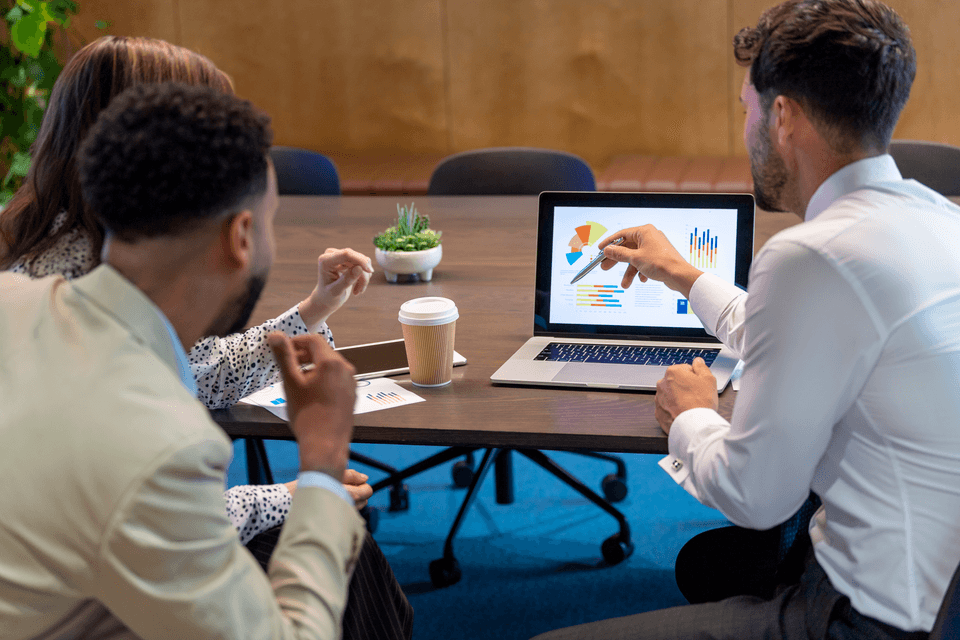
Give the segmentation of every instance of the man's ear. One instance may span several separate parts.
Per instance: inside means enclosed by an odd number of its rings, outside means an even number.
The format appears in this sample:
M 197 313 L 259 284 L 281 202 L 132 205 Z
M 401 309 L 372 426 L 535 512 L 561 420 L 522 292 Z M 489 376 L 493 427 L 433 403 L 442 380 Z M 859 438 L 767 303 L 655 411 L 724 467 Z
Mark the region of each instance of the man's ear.
M 243 210 L 224 221 L 221 233 L 221 240 L 224 256 L 228 264 L 233 267 L 244 269 L 249 266 L 253 258 L 254 236 L 254 228 L 253 215 L 250 210 Z
M 792 146 L 792 136 L 794 135 L 797 124 L 797 117 L 799 114 L 799 105 L 793 100 L 783 95 L 779 95 L 775 98 L 771 108 L 771 123 L 774 128 L 775 135 L 771 138 L 782 148 L 786 146 Z

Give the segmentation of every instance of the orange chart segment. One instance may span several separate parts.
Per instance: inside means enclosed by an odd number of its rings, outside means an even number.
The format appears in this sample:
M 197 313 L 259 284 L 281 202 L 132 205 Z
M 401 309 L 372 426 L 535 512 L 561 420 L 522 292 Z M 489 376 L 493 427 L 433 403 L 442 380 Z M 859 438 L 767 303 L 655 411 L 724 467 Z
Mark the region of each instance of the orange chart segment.
M 586 224 L 578 227 L 575 230 L 577 234 L 581 241 L 581 244 L 591 244 L 590 238 L 592 229 L 590 224 Z

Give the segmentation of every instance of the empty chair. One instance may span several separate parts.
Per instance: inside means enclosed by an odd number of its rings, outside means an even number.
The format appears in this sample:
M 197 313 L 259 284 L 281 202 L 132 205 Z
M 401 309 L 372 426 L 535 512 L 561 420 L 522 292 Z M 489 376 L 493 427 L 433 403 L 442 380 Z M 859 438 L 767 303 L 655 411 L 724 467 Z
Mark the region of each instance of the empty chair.
M 269 153 L 277 174 L 279 195 L 341 195 L 340 181 L 336 167 L 329 158 L 319 153 L 295 147 L 272 146 Z
M 892 140 L 889 151 L 904 178 L 916 180 L 945 196 L 960 196 L 960 148 L 942 143 L 908 140 Z
M 543 191 L 595 191 L 596 184 L 593 172 L 587 163 L 576 155 L 560 151 L 521 147 L 503 147 L 474 150 L 451 155 L 440 162 L 434 170 L 429 181 L 428 195 L 536 195 Z

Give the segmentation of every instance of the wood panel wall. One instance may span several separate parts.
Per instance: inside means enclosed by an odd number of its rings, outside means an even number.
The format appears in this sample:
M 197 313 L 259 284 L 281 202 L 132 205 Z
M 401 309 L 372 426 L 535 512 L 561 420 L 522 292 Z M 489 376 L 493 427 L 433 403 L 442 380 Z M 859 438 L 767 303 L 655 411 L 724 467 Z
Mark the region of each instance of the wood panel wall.
M 101 34 L 92 25 L 96 19 L 111 20 L 110 34 L 160 37 L 206 54 L 233 77 L 239 94 L 250 99 L 273 116 L 277 142 L 331 153 L 374 152 L 448 153 L 482 146 L 524 145 L 560 148 L 581 155 L 598 169 L 619 153 L 743 155 L 742 111 L 737 100 L 744 73 L 733 61 L 730 42 L 738 28 L 752 24 L 772 0 L 378 0 L 232 0 L 82 0 L 76 28 L 88 40 Z M 960 21 L 960 3 L 937 0 L 889 0 L 911 27 L 919 62 L 917 80 L 895 136 L 960 144 L 960 119 L 954 115 L 960 99 L 960 60 L 954 32 Z

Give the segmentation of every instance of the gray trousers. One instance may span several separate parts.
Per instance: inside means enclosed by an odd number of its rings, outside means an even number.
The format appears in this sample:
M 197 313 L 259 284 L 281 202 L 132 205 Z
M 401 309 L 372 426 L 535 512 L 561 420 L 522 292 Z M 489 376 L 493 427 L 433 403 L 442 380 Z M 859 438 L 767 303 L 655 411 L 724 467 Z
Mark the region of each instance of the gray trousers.
M 697 640 L 927 640 L 927 632 L 905 632 L 861 614 L 851 607 L 848 598 L 835 590 L 810 549 L 807 555 L 805 569 L 798 584 L 780 585 L 771 599 L 764 599 L 753 596 L 736 596 L 717 602 L 677 607 L 575 626 L 538 635 L 534 640 L 643 640 L 662 639 Z

